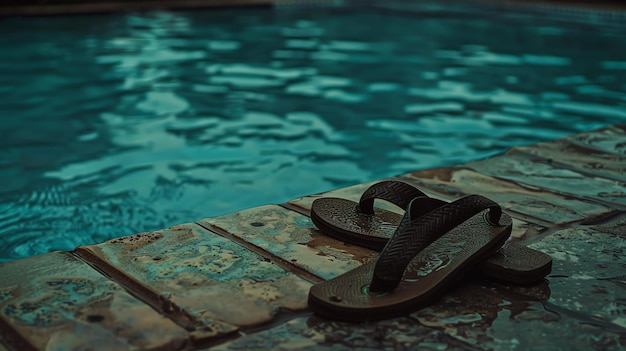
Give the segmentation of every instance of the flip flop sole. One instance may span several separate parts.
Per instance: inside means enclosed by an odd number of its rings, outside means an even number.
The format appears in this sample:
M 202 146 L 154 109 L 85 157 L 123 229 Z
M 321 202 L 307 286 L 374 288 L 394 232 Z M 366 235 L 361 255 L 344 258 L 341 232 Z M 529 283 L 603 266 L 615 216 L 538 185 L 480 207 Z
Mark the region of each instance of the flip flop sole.
M 313 202 L 311 210 L 311 221 L 324 233 L 339 240 L 378 251 L 382 250 L 400 222 L 402 215 L 375 207 L 373 215 L 367 215 L 359 212 L 357 203 L 349 200 L 337 198 L 320 198 Z M 512 244 L 506 245 L 482 263 L 479 269 L 483 274 L 500 280 L 517 284 L 530 284 L 541 280 L 551 272 L 552 264 L 552 258 L 544 253 L 524 246 Z
M 505 245 L 481 264 L 480 270 L 483 274 L 508 282 L 519 284 L 527 284 L 534 283 L 542 279 L 550 273 L 552 268 L 552 257 L 542 252 L 521 245 L 513 244 Z
M 393 235 L 398 224 L 402 220 L 402 215 L 386 210 L 378 208 L 374 208 L 374 215 L 369 215 L 360 213 L 356 203 L 349 200 L 337 198 L 321 198 L 315 200 L 312 206 L 311 213 L 311 218 L 314 224 L 326 234 L 333 237 L 346 242 L 379 251 L 384 247 L 391 236 Z
M 409 264 L 398 287 L 391 292 L 376 294 L 367 292 L 369 285 L 372 280 L 376 259 L 333 279 L 315 285 L 310 289 L 308 301 L 310 309 L 317 314 L 331 319 L 355 322 L 384 319 L 403 315 L 426 306 L 435 300 L 468 270 L 497 251 L 511 234 L 512 222 L 508 215 L 503 213 L 498 226 L 490 225 L 484 217 L 485 210 L 443 235 L 415 256 Z

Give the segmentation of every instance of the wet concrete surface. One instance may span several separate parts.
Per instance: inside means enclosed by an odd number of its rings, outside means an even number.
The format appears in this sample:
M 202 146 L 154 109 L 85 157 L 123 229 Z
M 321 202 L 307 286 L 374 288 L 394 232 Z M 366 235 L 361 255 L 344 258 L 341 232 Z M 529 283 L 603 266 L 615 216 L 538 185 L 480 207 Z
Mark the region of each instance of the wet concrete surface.
M 403 317 L 366 324 L 354 324 L 331 321 L 312 316 L 298 318 L 278 327 L 255 334 L 246 336 L 217 347 L 218 350 L 257 349 L 302 349 L 306 350 L 347 349 L 377 350 L 382 349 L 407 350 L 417 349 L 425 350 L 618 350 L 624 343 L 624 329 L 553 305 L 547 297 L 551 294 L 547 281 L 533 286 L 520 289 L 513 289 L 488 281 L 470 281 L 466 280 L 431 306 Z
M 550 160 L 532 156 L 513 150 L 505 155 L 496 157 L 486 160 L 471 162 L 465 165 L 481 173 L 534 187 L 553 190 L 566 197 L 577 197 L 603 204 L 616 205 L 626 209 L 626 182 L 598 177 L 591 177 L 581 172 L 556 165 Z
M 573 144 L 578 145 L 588 150 L 594 150 L 609 154 L 626 156 L 626 126 L 622 125 L 617 125 L 597 130 L 582 133 L 569 136 L 562 139 L 563 140 Z M 584 151 L 580 153 L 586 153 Z
M 610 331 L 626 333 L 626 232 L 623 220 L 615 219 L 602 226 L 577 226 L 555 232 L 530 246 L 551 255 L 553 259 L 553 267 L 550 280 L 551 298 L 547 301 L 560 309 L 562 313 L 578 316 L 587 324 Z
M 626 347 L 626 216 L 623 192 L 626 133 L 624 127 L 611 127 L 546 143 L 517 148 L 504 155 L 455 167 L 418 171 L 396 177 L 422 188 L 428 195 L 449 201 L 468 194 L 481 194 L 499 202 L 514 219 L 514 241 L 551 255 L 553 270 L 543 281 L 529 285 L 509 284 L 470 272 L 433 304 L 403 317 L 371 323 L 342 323 L 318 317 L 307 310 L 307 293 L 311 285 L 338 275 L 376 257 L 378 253 L 330 238 L 316 229 L 308 217 L 313 199 L 330 195 L 357 201 L 368 183 L 295 199 L 285 204 L 263 206 L 150 233 L 142 233 L 76 249 L 76 255 L 58 252 L 0 265 L 0 317 L 2 342 L 8 350 L 84 349 L 88 344 L 96 349 L 214 349 L 218 350 L 273 349 L 323 350 L 327 349 L 514 350 L 620 350 Z M 376 202 L 400 214 L 403 210 Z
M 537 144 L 526 147 L 518 147 L 513 150 L 547 159 L 550 163 L 557 164 L 561 167 L 566 168 L 570 168 L 575 171 L 590 176 L 596 176 L 612 180 L 620 181 L 624 179 L 626 175 L 626 156 L 617 154 L 613 154 L 602 151 L 598 151 L 591 149 L 587 149 L 567 139 L 564 139 L 556 141 Z
M 451 167 L 420 171 L 409 174 L 405 177 L 419 184 L 421 188 L 427 188 L 445 194 L 449 197 L 459 197 L 471 194 L 481 194 L 497 202 L 505 209 L 511 212 L 512 217 L 524 218 L 535 223 L 546 225 L 558 225 L 581 220 L 588 217 L 597 215 L 610 211 L 610 207 L 589 201 L 546 191 L 542 188 L 517 183 L 492 177 L 464 167 Z M 496 161 L 501 160 L 497 157 L 483 161 L 487 166 L 491 160 Z M 511 162 L 501 166 L 509 168 L 516 163 Z
M 611 240 L 606 235 L 590 243 L 586 237 L 595 229 L 572 228 L 554 233 L 554 241 L 559 243 L 541 241 L 532 247 L 554 254 L 556 268 L 547 279 L 534 285 L 514 286 L 470 275 L 431 306 L 412 313 L 405 317 L 365 324 L 340 323 L 311 316 L 294 319 L 279 327 L 243 337 L 219 346 L 217 350 L 256 349 L 361 349 L 365 350 L 384 349 L 407 350 L 416 348 L 428 350 L 618 350 L 624 347 L 626 340 L 624 321 L 625 306 L 623 244 L 616 248 L 611 248 Z M 567 264 L 572 261 L 580 262 L 580 266 Z M 578 251 L 570 252 L 572 247 L 579 247 Z M 562 240 L 579 235 L 573 240 Z

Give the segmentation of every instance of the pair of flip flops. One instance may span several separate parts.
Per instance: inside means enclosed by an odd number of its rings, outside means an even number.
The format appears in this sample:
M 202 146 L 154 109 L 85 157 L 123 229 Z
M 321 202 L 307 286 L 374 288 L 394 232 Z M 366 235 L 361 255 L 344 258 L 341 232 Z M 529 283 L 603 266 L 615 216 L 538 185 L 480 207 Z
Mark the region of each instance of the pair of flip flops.
M 379 258 L 335 278 L 313 286 L 309 293 L 309 306 L 315 313 L 329 318 L 348 321 L 376 320 L 399 316 L 426 306 L 434 300 L 469 269 L 478 268 L 486 275 L 512 283 L 529 283 L 543 279 L 551 270 L 551 257 L 541 252 L 517 245 L 503 245 L 509 237 L 512 229 L 512 219 L 502 211 L 497 203 L 478 195 L 471 195 L 450 203 L 429 197 L 418 189 L 407 183 L 396 181 L 384 181 L 375 184 L 366 190 L 358 203 L 340 198 L 322 198 L 314 201 L 311 210 L 311 220 L 325 234 L 353 244 L 381 251 Z M 385 200 L 405 210 L 404 216 L 374 206 L 374 199 Z

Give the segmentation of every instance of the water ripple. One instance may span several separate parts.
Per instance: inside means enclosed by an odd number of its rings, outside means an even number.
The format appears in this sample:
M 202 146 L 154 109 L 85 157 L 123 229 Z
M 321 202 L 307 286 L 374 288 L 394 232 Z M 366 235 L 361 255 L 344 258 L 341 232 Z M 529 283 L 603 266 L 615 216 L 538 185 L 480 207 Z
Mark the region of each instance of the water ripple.
M 0 262 L 94 242 L 263 204 L 286 201 L 291 198 L 423 168 L 450 165 L 496 154 L 514 146 L 552 139 L 575 132 L 626 121 L 626 61 L 626 25 L 618 23 L 589 30 L 589 26 L 561 20 L 490 14 L 460 8 L 443 16 L 414 18 L 410 12 L 380 13 L 364 8 L 354 9 L 349 16 L 331 9 L 317 8 L 304 11 L 274 11 L 267 9 L 126 13 L 93 16 L 10 18 L 0 22 L 0 100 L 0 203 Z M 411 7 L 430 6 L 421 2 Z

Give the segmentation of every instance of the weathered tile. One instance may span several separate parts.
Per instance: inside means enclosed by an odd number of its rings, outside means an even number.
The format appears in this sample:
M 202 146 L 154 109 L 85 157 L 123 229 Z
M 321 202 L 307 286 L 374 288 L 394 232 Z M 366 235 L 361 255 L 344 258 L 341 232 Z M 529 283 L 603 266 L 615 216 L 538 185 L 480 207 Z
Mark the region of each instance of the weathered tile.
M 48 254 L 10 262 L 0 265 L 0 324 L 2 333 L 7 333 L 9 340 L 13 341 L 16 349 L 57 350 L 82 350 L 93 347 L 103 350 L 145 349 L 150 350 L 177 350 L 185 346 L 188 339 L 188 333 L 172 321 L 160 315 L 150 307 L 129 294 L 119 285 L 100 274 L 83 262 L 68 253 L 55 252 Z
M 218 217 L 203 219 L 199 223 L 204 226 L 213 226 L 268 252 L 322 279 L 329 279 L 359 266 L 364 262 L 377 256 L 377 252 L 357 246 L 348 244 L 323 234 L 317 230 L 309 218 L 296 212 L 274 205 L 267 205 L 233 213 Z
M 567 138 L 523 147 L 514 148 L 511 152 L 519 152 L 526 153 L 543 158 L 552 163 L 557 164 L 564 168 L 569 168 L 596 177 L 601 177 L 621 181 L 626 180 L 626 156 L 619 155 L 582 147 L 581 145 L 569 142 Z
M 616 329 L 619 325 L 626 338 L 626 232 L 624 232 L 624 218 L 599 226 L 577 226 L 558 231 L 529 246 L 551 255 L 553 259 L 553 266 L 550 278 L 550 287 L 552 291 L 552 295 L 549 301 L 557 312 L 589 316 L 589 323 L 604 323 L 605 327 Z
M 502 289 L 495 284 L 466 282 L 444 295 L 437 303 L 409 315 L 423 325 L 442 330 L 454 337 L 482 350 L 619 350 L 626 345 L 626 341 L 622 330 L 609 324 L 601 322 L 595 324 L 589 323 L 590 318 L 586 315 L 565 313 L 561 310 L 556 311 L 548 301 L 536 301 L 533 296 L 527 296 Z M 548 289 L 548 284 L 542 284 L 543 289 Z
M 512 226 L 511 239 L 517 239 L 522 241 L 522 242 L 533 238 L 541 233 L 546 230 L 546 227 L 531 223 L 512 217 Z
M 413 319 L 409 318 L 399 318 L 364 324 L 358 324 L 338 322 L 322 319 L 315 316 L 297 318 L 277 327 L 254 334 L 248 335 L 213 348 L 210 350 L 259 350 L 263 349 L 272 350 L 384 350 L 433 350 L 446 351 L 474 349 L 471 345 L 447 335 L 442 331 L 422 326 Z
M 340 349 L 378 350 L 382 349 L 399 350 L 529 350 L 533 349 L 552 350 L 618 350 L 626 346 L 623 330 L 606 323 L 589 323 L 588 316 L 555 312 L 545 299 L 551 294 L 547 281 L 531 286 L 512 287 L 469 278 L 452 289 L 429 307 L 410 313 L 405 317 L 360 324 L 337 322 L 315 316 L 297 318 L 277 327 L 248 335 L 212 348 L 212 350 L 267 349 L 333 350 Z
M 584 133 L 576 134 L 563 138 L 570 142 L 586 148 L 593 149 L 604 152 L 626 156 L 626 125 L 615 125 L 609 127 Z
M 156 306 L 162 306 L 164 312 L 193 331 L 191 335 L 194 341 L 201 342 L 231 333 L 242 327 L 252 326 L 269 322 L 284 308 L 291 310 L 302 310 L 306 308 L 306 300 L 310 283 L 274 264 L 267 259 L 195 224 L 185 224 L 152 233 L 143 233 L 112 240 L 99 244 L 77 248 L 78 253 L 117 279 L 122 280 L 135 291 Z
M 622 239 L 626 239 L 626 212 L 622 211 L 616 215 L 606 219 L 598 223 L 592 224 L 591 228 L 598 231 L 612 235 L 615 235 L 622 238 Z
M 620 207 L 626 207 L 626 182 L 594 177 L 590 177 L 570 169 L 559 168 L 545 159 L 512 150 L 504 155 L 485 160 L 470 162 L 464 165 L 481 173 L 514 181 L 521 184 L 525 184 L 550 191 L 558 192 L 567 196 L 574 196 L 578 198 L 586 198 Z M 571 209 L 579 209 L 573 203 Z
M 429 188 L 453 198 L 471 194 L 479 194 L 498 202 L 504 209 L 515 212 L 512 216 L 538 223 L 535 219 L 540 220 L 539 224 L 561 224 L 580 220 L 612 211 L 609 207 L 592 202 L 564 196 L 532 187 L 487 176 L 466 168 L 443 168 L 413 172 L 404 176 L 420 184 L 420 188 Z M 484 161 L 487 165 L 492 159 Z

